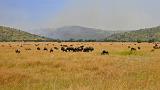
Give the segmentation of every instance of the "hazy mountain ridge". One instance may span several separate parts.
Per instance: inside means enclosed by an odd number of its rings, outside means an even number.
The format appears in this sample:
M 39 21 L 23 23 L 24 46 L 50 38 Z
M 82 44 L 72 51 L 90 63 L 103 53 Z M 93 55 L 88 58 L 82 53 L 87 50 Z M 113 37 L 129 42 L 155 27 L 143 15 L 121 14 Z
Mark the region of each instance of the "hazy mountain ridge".
M 113 34 L 114 33 L 118 33 L 114 31 L 107 31 L 99 29 L 91 28 L 84 27 L 78 26 L 67 26 L 63 27 L 55 29 L 44 29 L 39 32 L 42 32 L 41 34 L 47 37 L 55 39 L 66 40 L 72 39 L 77 40 L 81 39 L 86 40 L 100 40 L 104 39 L 109 36 Z M 37 33 L 39 34 L 41 33 Z
M 22 40 L 46 40 L 49 38 L 47 38 L 33 34 L 27 32 L 12 28 L 8 27 L 0 26 L 0 41 L 7 41 Z

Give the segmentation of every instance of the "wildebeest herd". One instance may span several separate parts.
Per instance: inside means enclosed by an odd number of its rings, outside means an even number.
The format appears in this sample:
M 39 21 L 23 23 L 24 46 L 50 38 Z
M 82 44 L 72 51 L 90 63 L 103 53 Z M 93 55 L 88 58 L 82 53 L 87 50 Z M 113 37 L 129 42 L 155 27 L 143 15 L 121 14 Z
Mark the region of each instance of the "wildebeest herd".
M 65 45 L 62 45 L 61 50 L 61 51 L 66 52 L 90 52 L 94 51 L 94 48 L 92 47 L 86 47 L 82 46 L 76 47 L 71 46 L 69 47 Z
M 51 43 L 46 43 L 45 46 L 41 47 L 40 46 L 41 44 L 39 43 L 37 44 L 23 44 L 17 45 L 16 50 L 15 48 L 15 53 L 19 54 L 23 52 L 22 51 L 21 48 L 22 50 L 23 46 L 31 45 L 35 47 L 34 48 L 35 49 L 38 51 L 47 51 L 51 53 L 55 52 L 53 51 L 59 51 L 57 50 L 64 52 L 64 53 L 71 52 L 82 52 L 87 53 L 92 52 L 97 48 L 93 46 L 95 45 L 93 43 L 90 47 L 90 45 L 84 45 L 84 43 L 78 44 L 79 45 L 68 44 L 70 45 L 66 44 L 61 44 L 57 46 L 55 44 Z M 130 45 L 126 45 L 127 48 L 128 46 L 128 50 L 132 52 L 136 52 L 137 50 L 141 50 L 141 47 L 136 44 L 132 44 L 137 47 L 133 47 L 130 43 Z M 107 48 L 104 48 L 98 52 L 100 53 L 98 54 L 103 55 L 110 55 L 110 53 Z M 160 49 L 159 43 L 153 43 L 153 49 L 152 47 L 151 52 L 155 51 L 155 49 Z M 32 47 L 32 49 L 28 47 L 26 47 L 28 48 L 24 47 L 24 50 L 29 51 L 30 51 L 33 49 Z M 13 46 L 12 44 L 8 44 L 10 48 L 11 47 Z M 114 44 L 112 43 L 108 45 L 112 46 Z M 5 45 L 1 45 L 1 47 L 5 47 Z M 48 47 L 49 45 L 53 47 Z M 123 47 L 125 44 L 122 44 Z
M 58 47 L 49 48 L 45 47 L 51 44 L 48 44 L 50 43 L 46 44 L 46 46 L 42 48 L 38 47 L 40 44 L 35 44 L 36 48 L 37 46 L 36 50 L 41 51 L 39 50 L 48 51 L 51 53 L 55 51 L 53 50 L 61 50 L 63 52 L 90 52 L 94 51 L 94 48 L 90 46 L 88 47 L 82 46 L 84 45 L 76 47 L 72 46 L 74 45 L 67 46 L 69 45 L 59 45 L 62 47 L 58 48 Z M 20 54 L 19 53 L 21 52 L 20 49 L 16 49 L 15 52 L 16 53 Z M 30 48 L 25 48 L 25 50 L 33 50 Z M 20 47 L 23 47 L 23 45 L 20 45 Z

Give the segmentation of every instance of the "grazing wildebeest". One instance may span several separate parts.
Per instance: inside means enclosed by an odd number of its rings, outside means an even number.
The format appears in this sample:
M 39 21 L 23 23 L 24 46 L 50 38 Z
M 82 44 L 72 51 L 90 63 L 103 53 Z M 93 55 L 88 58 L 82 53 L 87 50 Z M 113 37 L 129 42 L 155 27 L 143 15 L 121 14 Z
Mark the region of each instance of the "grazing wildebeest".
M 40 47 L 37 47 L 37 50 L 40 50 Z
M 58 47 L 54 47 L 55 50 L 58 50 Z
M 43 50 L 45 51 L 49 51 L 48 50 L 45 46 Z
M 129 54 L 129 55 L 133 54 L 137 54 L 135 53 L 137 49 L 135 48 L 131 48 Z
M 156 44 L 152 47 L 155 49 L 160 49 L 160 46 L 159 48 L 158 44 Z
M 95 49 L 92 47 L 85 47 L 83 50 L 83 52 L 91 52 Z
M 68 52 L 73 51 L 74 53 L 75 48 L 73 47 L 67 47 L 67 49 L 66 47 L 67 51 L 70 51 Z
M 69 47 L 66 45 L 61 45 L 64 47 Z
M 105 50 L 104 49 L 101 53 L 101 55 L 109 55 L 109 52 Z
M 48 46 L 50 44 L 48 43 L 46 44 L 44 44 Z
M 52 47 L 50 50 L 50 53 L 54 52 L 53 51 Z
M 136 51 L 136 48 L 131 48 L 131 51 Z
M 35 46 L 39 46 L 39 44 L 35 44 Z
M 25 48 L 25 50 L 31 50 L 31 48 Z
M 78 52 L 82 52 L 84 48 L 84 46 L 81 46 L 76 48 Z
M 16 49 L 15 52 L 18 54 L 20 54 L 20 50 Z

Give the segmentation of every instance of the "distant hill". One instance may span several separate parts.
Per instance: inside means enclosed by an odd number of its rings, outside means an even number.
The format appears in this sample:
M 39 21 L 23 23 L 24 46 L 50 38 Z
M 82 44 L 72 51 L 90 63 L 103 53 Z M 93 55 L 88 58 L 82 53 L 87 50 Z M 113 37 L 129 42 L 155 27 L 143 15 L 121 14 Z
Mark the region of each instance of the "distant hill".
M 35 34 L 41 34 L 45 36 L 50 38 L 64 40 L 68 40 L 72 39 L 77 40 L 81 39 L 86 40 L 100 40 L 104 39 L 109 36 L 113 34 L 113 33 L 117 33 L 118 32 L 110 31 L 106 31 L 98 29 L 84 27 L 78 26 L 65 26 L 67 27 L 63 27 L 56 29 L 45 29 L 38 31 L 40 32 Z
M 134 31 L 127 32 L 121 33 L 112 34 L 112 35 L 107 37 L 106 40 L 122 41 L 138 41 L 136 40 L 147 41 L 152 40 L 156 41 L 160 41 L 160 26 L 156 27 L 150 28 L 147 28 Z
M 23 40 L 46 40 L 49 38 L 42 37 L 37 35 L 31 34 L 27 32 L 26 32 L 16 29 L 8 27 L 0 26 L 0 41 L 8 41 Z

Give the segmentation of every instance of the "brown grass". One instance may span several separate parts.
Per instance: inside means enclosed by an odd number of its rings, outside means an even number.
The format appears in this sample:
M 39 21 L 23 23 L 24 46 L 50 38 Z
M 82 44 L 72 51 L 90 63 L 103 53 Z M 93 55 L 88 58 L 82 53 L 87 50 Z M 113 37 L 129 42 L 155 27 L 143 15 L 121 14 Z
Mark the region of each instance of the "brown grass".
M 73 52 L 67 53 L 62 52 L 59 50 L 51 53 L 44 51 L 37 51 L 36 46 L 32 45 L 35 43 L 0 43 L 0 85 L 0 90 L 159 90 L 160 88 L 160 61 L 159 63 L 160 58 L 159 56 L 160 50 L 156 50 L 153 52 L 151 52 L 153 44 L 146 43 L 142 43 L 135 45 L 132 43 L 120 43 L 113 43 L 113 45 L 109 45 L 112 43 L 104 43 L 98 42 L 100 43 L 83 43 L 83 45 L 88 46 L 93 46 L 95 49 L 95 51 L 90 53 L 85 53 L 81 52 L 77 53 L 71 53 Z M 139 45 L 142 49 L 130 55 L 128 47 L 129 46 L 137 48 Z M 60 48 L 60 44 L 65 44 L 69 45 L 72 44 L 76 46 L 81 45 L 81 43 L 73 43 L 51 43 Z M 103 49 L 109 50 L 110 54 L 109 56 L 103 56 L 100 54 Z M 21 50 L 21 54 L 16 54 L 14 49 L 18 48 Z M 40 43 L 40 48 L 44 47 L 46 43 Z M 21 44 L 27 44 L 22 47 L 16 46 Z M 54 47 L 54 46 L 50 44 L 50 45 L 45 47 L 49 48 Z M 25 48 L 31 48 L 31 51 L 26 51 Z M 8 44 L 12 44 L 12 47 L 9 47 Z M 3 48 L 1 45 L 5 45 Z

